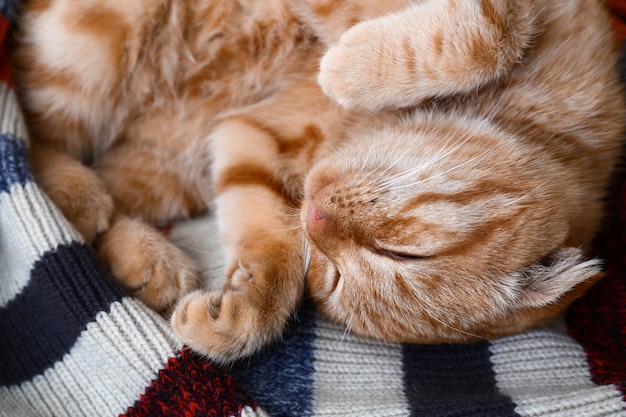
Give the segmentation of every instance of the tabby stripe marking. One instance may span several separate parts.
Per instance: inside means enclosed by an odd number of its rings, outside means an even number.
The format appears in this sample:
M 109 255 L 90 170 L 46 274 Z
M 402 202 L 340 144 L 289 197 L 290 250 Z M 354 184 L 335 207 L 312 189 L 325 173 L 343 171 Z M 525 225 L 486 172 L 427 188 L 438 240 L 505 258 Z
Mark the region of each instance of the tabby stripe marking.
M 299 200 L 292 196 L 285 187 L 283 182 L 273 174 L 274 173 L 264 167 L 254 164 L 242 164 L 227 168 L 221 172 L 215 186 L 215 193 L 221 194 L 235 187 L 250 186 L 258 186 L 263 187 L 270 191 L 290 205 L 296 207 L 299 205 Z
M 527 193 L 521 187 L 517 187 L 513 185 L 500 184 L 494 181 L 485 180 L 477 183 L 471 188 L 466 190 L 450 194 L 435 192 L 426 192 L 416 196 L 409 200 L 402 208 L 403 211 L 408 211 L 424 204 L 440 202 L 444 202 L 455 203 L 461 205 L 466 205 L 479 200 L 485 200 L 493 198 L 494 194 L 513 196 L 522 196 Z
M 410 80 L 418 80 L 417 68 L 416 53 L 413 49 L 409 38 L 404 38 L 402 43 L 405 55 L 405 63 Z
M 287 155 L 294 158 L 305 151 L 308 159 L 309 160 L 313 158 L 315 149 L 324 142 L 326 138 L 321 128 L 313 124 L 307 124 L 304 126 L 301 134 L 294 137 L 288 137 L 281 134 L 276 130 L 269 126 L 249 116 L 240 116 L 237 120 L 264 133 L 268 137 L 272 138 L 277 145 L 278 149 L 278 153 Z
M 499 34 L 506 34 L 507 32 L 506 28 L 503 23 L 503 19 L 501 19 L 497 12 L 489 0 L 481 0 L 480 4 L 481 12 L 488 22 L 490 24 L 495 27 Z
M 543 152 L 552 154 L 555 159 L 565 165 L 580 164 L 585 159 L 589 161 L 590 169 L 604 164 L 595 156 L 598 152 L 590 145 L 586 145 L 575 137 L 563 134 L 558 134 L 536 124 L 529 120 L 522 120 L 515 122 L 495 118 L 494 122 L 517 134 L 519 140 L 526 141 L 531 145 L 541 146 Z M 527 110 L 519 109 L 520 114 L 528 111 Z

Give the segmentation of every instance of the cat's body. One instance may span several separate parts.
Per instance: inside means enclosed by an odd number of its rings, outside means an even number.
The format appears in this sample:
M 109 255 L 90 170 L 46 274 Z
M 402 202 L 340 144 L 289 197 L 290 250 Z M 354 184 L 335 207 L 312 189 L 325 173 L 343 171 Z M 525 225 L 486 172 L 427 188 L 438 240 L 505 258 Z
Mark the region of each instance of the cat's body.
M 42 0 L 26 2 L 15 57 L 19 90 L 32 132 L 33 169 L 44 188 L 89 241 L 100 233 L 95 245 L 124 285 L 155 308 L 163 309 L 196 284 L 192 264 L 155 231 L 134 217 L 157 223 L 192 215 L 214 206 L 229 267 L 223 291 L 194 292 L 183 299 L 171 318 L 175 331 L 188 345 L 221 361 L 247 354 L 279 335 L 303 294 L 306 267 L 309 291 L 323 312 L 357 333 L 392 341 L 430 343 L 468 341 L 518 332 L 551 318 L 597 279 L 597 262 L 585 262 L 573 247 L 587 247 L 600 223 L 604 191 L 619 153 L 625 111 L 616 71 L 617 56 L 604 11 L 596 1 L 475 1 L 221 0 L 165 0 L 109 1 Z

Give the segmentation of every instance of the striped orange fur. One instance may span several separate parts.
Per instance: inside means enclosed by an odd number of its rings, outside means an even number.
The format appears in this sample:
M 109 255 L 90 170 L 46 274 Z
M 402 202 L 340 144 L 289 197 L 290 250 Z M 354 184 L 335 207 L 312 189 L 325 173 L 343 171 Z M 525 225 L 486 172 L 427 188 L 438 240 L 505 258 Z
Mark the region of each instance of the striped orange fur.
M 171 319 L 174 330 L 187 345 L 222 362 L 250 354 L 278 336 L 307 288 L 321 312 L 358 334 L 396 342 L 464 342 L 516 333 L 551 319 L 601 277 L 599 262 L 583 257 L 601 221 L 603 193 L 618 158 L 625 112 L 617 71 L 617 53 L 605 10 L 596 0 L 395 0 L 391 1 L 357 0 L 223 0 L 190 2 L 182 0 L 103 1 L 50 0 L 25 2 L 15 35 L 14 54 L 18 90 L 32 137 L 32 167 L 43 188 L 107 263 L 123 285 L 156 310 L 168 310 L 178 303 Z M 208 209 L 216 210 L 228 267 L 222 291 L 198 291 L 193 263 L 149 225 L 197 215 Z

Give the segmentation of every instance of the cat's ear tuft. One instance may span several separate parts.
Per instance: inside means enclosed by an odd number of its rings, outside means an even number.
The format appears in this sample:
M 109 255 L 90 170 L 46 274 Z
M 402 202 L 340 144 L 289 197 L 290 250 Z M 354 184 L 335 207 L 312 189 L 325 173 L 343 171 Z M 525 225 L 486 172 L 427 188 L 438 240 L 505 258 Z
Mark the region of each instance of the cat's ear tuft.
M 561 248 L 547 256 L 540 262 L 534 264 L 519 273 L 520 287 L 519 300 L 525 308 L 534 308 L 547 306 L 553 304 L 568 304 L 583 294 L 604 275 L 602 271 L 602 262 L 598 259 L 586 259 L 579 248 Z

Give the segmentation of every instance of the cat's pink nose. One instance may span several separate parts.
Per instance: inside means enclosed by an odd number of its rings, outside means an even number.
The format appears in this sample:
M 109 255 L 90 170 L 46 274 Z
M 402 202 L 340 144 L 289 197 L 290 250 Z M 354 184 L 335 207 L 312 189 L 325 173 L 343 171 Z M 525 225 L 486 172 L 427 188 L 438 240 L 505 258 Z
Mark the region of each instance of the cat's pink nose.
M 314 233 L 319 232 L 328 227 L 329 220 L 327 218 L 324 214 L 320 212 L 316 205 L 311 201 L 309 207 L 308 211 L 308 215 L 306 227 L 309 233 Z

